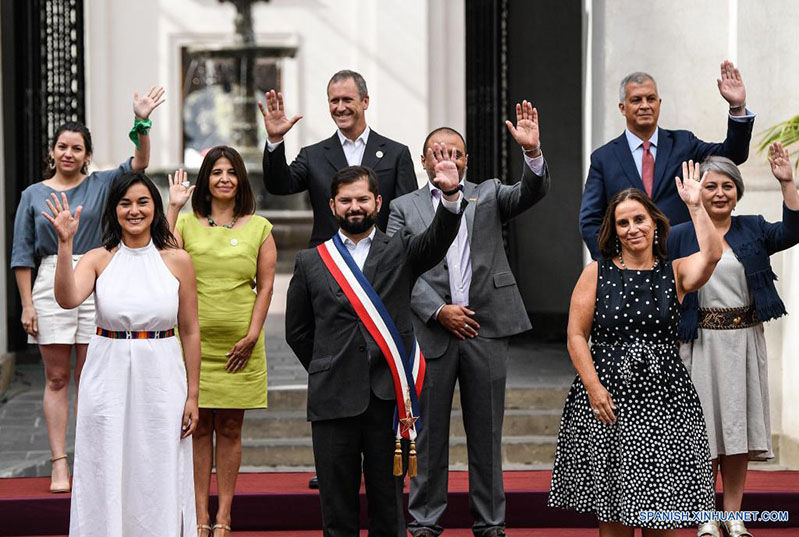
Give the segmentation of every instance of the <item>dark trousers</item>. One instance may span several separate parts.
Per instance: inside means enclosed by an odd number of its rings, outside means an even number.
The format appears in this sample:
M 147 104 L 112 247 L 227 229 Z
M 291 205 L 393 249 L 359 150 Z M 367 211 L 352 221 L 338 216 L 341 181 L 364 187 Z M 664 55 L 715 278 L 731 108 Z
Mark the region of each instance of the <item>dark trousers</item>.
M 397 537 L 399 519 L 396 482 L 400 479 L 393 477 L 393 458 L 395 439 L 393 424 L 395 401 L 380 400 L 373 393 L 367 410 L 358 416 L 312 422 L 312 434 L 315 463 L 318 477 L 324 532 L 325 537 L 357 537 L 359 533 L 359 491 L 363 472 L 368 505 L 370 537 Z
M 505 528 L 505 499 L 503 483 L 501 449 L 507 367 L 508 338 L 490 339 L 479 337 L 462 341 L 452 338 L 447 350 L 442 356 L 428 360 L 421 400 L 422 429 L 417 440 L 417 450 L 419 454 L 419 475 L 410 481 L 409 511 L 414 520 L 407 526 L 412 532 L 426 527 L 439 535 L 444 530 L 438 523 L 446 508 L 448 493 L 449 431 L 453 397 L 456 381 L 459 386 L 462 411 L 467 443 L 469 471 L 469 501 L 471 513 L 474 519 L 473 532 L 478 536 L 493 528 Z

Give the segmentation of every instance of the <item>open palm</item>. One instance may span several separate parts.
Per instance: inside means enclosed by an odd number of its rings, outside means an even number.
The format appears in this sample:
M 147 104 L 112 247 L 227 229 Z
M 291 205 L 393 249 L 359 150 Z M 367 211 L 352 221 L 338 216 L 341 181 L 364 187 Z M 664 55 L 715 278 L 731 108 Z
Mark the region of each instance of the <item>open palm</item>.
M 136 116 L 142 119 L 147 119 L 155 108 L 159 107 L 164 101 L 163 96 L 166 90 L 162 87 L 151 86 L 145 94 L 140 96 L 138 92 L 134 93 L 133 109 Z
M 457 166 L 455 162 L 456 158 L 456 149 L 449 150 L 446 145 L 437 142 L 427 149 L 427 160 L 433 163 L 436 175 L 433 180 L 433 184 L 442 191 L 450 191 L 456 188 L 460 182 L 460 178 Z
M 540 146 L 540 135 L 537 109 L 533 108 L 532 104 L 525 99 L 521 104 L 517 103 L 516 107 L 517 123 L 515 127 L 511 122 L 506 120 L 506 125 L 509 131 L 515 140 L 523 149 L 527 150 L 534 149 Z
M 61 242 L 66 242 L 72 239 L 76 233 L 79 226 L 80 215 L 82 211 L 82 206 L 78 206 L 73 216 L 70 210 L 66 194 L 62 192 L 60 201 L 55 193 L 51 193 L 51 199 L 47 199 L 46 203 L 52 214 L 45 212 L 40 213 L 51 222 Z
M 676 184 L 679 196 L 687 206 L 698 206 L 702 204 L 701 190 L 706 177 L 707 177 L 707 171 L 700 180 L 699 175 L 700 169 L 700 165 L 695 163 L 691 160 L 682 164 L 683 174 L 683 181 L 679 177 L 675 177 Z
M 259 102 L 258 105 L 264 119 L 264 124 L 269 140 L 275 142 L 281 140 L 286 133 L 292 128 L 294 124 L 303 117 L 300 115 L 296 115 L 291 118 L 286 117 L 282 93 L 278 93 L 273 90 L 265 92 L 265 98 L 266 104 Z
M 793 182 L 793 172 L 790 161 L 788 150 L 784 148 L 779 142 L 774 142 L 769 148 L 769 161 L 773 175 L 777 179 L 781 182 Z
M 735 67 L 733 63 L 725 60 L 721 65 L 720 70 L 720 77 L 717 81 L 719 91 L 723 98 L 728 102 L 731 107 L 737 107 L 746 103 L 746 91 L 739 69 Z

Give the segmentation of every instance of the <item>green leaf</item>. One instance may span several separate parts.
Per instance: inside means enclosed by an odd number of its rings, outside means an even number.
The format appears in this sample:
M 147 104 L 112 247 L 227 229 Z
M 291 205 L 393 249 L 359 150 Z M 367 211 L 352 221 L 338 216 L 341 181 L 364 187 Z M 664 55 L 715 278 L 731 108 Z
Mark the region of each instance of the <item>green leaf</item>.
M 769 127 L 760 134 L 759 144 L 757 150 L 761 153 L 767 152 L 770 145 L 776 141 L 780 142 L 781 145 L 787 149 L 790 146 L 799 142 L 799 114 L 789 119 Z M 796 158 L 794 165 L 795 170 L 799 170 L 799 158 Z

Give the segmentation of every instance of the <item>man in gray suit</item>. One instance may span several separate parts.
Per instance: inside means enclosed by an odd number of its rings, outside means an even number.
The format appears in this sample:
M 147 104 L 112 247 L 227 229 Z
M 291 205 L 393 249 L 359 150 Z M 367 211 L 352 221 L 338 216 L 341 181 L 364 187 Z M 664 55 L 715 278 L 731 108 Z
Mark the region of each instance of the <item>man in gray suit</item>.
M 503 247 L 502 225 L 539 201 L 549 189 L 549 174 L 541 152 L 537 110 L 525 101 L 516 107 L 517 126 L 506 120 L 509 131 L 523 150 L 525 163 L 521 181 L 511 186 L 494 179 L 477 184 L 463 180 L 468 159 L 463 137 L 451 128 L 435 129 L 425 140 L 422 162 L 431 180 L 436 175 L 431 163 L 430 147 L 437 142 L 454 150 L 464 196 L 469 202 L 458 235 L 443 261 L 421 276 L 413 288 L 411 304 L 414 325 L 427 365 L 424 387 L 420 400 L 423 426 L 417 444 L 419 459 L 419 475 L 411 481 L 409 511 L 413 518 L 408 528 L 415 537 L 434 537 L 444 530 L 438 523 L 447 506 L 449 427 L 455 383 L 459 383 L 469 458 L 470 505 L 474 517 L 473 532 L 480 537 L 505 536 L 505 500 L 502 476 L 501 444 L 509 336 L 528 330 L 531 326 Z M 431 223 L 441 193 L 430 183 L 392 202 L 387 231 L 389 235 L 404 227 L 414 232 L 422 231 Z

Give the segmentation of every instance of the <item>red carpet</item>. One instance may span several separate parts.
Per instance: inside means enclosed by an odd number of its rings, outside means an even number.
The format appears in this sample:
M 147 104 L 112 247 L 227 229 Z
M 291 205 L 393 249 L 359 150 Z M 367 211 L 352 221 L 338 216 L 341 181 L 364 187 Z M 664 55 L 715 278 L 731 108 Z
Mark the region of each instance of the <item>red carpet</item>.
M 598 537 L 598 530 L 585 528 L 519 528 L 506 530 L 508 537 Z M 323 533 L 319 530 L 313 531 L 266 531 L 262 532 L 236 531 L 231 533 L 236 537 L 321 537 Z M 797 528 L 785 528 L 783 529 L 757 529 L 757 537 L 798 537 Z M 471 529 L 449 529 L 445 531 L 444 537 L 472 537 Z M 678 532 L 678 537 L 693 537 L 697 534 L 695 529 L 685 529 Z M 361 530 L 360 537 L 367 537 L 367 530 Z M 640 537 L 641 533 L 637 531 L 635 537 Z M 68 537 L 64 535 L 59 537 Z
M 234 528 L 239 536 L 257 536 L 318 535 L 321 522 L 317 492 L 307 489 L 309 473 L 266 473 L 262 474 L 243 474 L 239 477 L 233 509 Z M 551 471 L 511 471 L 504 474 L 507 500 L 507 523 L 510 528 L 531 528 L 511 530 L 507 533 L 513 537 L 529 536 L 534 537 L 596 535 L 596 520 L 594 516 L 546 507 Z M 70 495 L 53 495 L 48 493 L 49 478 L 0 479 L 0 535 L 62 535 L 67 533 Z M 758 511 L 789 511 L 789 524 L 772 524 L 773 528 L 757 530 L 757 537 L 799 535 L 799 472 L 775 472 L 749 471 L 744 502 L 745 509 Z M 446 536 L 470 535 L 471 518 L 468 507 L 466 472 L 451 472 L 450 477 L 450 501 L 442 526 L 464 530 L 449 530 Z M 362 514 L 366 513 L 366 502 L 362 499 Z M 763 524 L 749 524 L 754 528 L 765 528 Z M 686 536 L 696 534 L 687 530 Z

